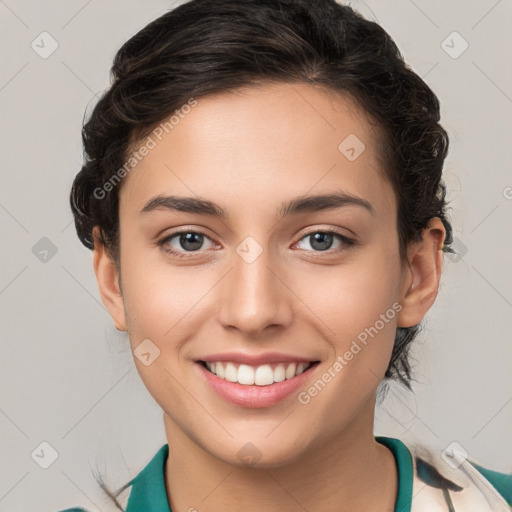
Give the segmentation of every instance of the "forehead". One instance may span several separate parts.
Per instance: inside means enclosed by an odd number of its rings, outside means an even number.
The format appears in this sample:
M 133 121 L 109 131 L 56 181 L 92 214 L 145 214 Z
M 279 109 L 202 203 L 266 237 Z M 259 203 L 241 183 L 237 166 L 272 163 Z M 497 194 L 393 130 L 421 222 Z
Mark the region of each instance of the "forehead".
M 392 189 L 385 178 L 379 162 L 377 149 L 378 135 L 363 113 L 348 97 L 305 84 L 269 84 L 262 86 L 251 86 L 232 91 L 213 94 L 198 98 L 194 107 L 181 109 L 169 123 L 171 116 L 164 118 L 161 125 L 150 136 L 152 147 L 127 176 L 120 198 L 121 209 L 142 209 L 148 198 L 160 194 L 215 197 L 216 202 L 228 203 L 243 198 L 244 207 L 262 208 L 263 204 L 310 193 L 319 193 L 343 189 L 350 193 L 368 198 L 383 208 L 389 207 L 394 201 Z M 149 139 L 143 139 L 138 146 L 148 145 Z

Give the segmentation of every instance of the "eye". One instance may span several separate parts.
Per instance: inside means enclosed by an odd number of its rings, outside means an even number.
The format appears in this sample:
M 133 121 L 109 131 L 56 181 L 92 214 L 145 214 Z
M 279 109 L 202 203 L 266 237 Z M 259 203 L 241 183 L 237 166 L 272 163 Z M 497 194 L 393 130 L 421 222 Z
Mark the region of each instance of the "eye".
M 316 252 L 323 252 L 330 251 L 333 243 L 337 239 L 340 243 L 338 248 L 330 252 L 339 252 L 354 246 L 358 243 L 355 240 L 335 231 L 337 230 L 328 229 L 326 230 L 318 230 L 310 233 L 301 238 L 301 240 L 307 240 L 311 248 Z M 300 241 L 296 243 L 300 245 Z
M 191 253 L 198 252 L 203 247 L 205 240 L 212 241 L 203 231 L 179 231 L 165 237 L 157 243 L 164 252 L 173 254 L 180 258 L 184 258 L 191 257 L 186 253 Z
M 165 253 L 174 255 L 179 258 L 187 258 L 194 257 L 194 253 L 201 252 L 206 240 L 211 243 L 210 248 L 215 245 L 209 236 L 204 232 L 200 230 L 179 231 L 166 236 L 157 243 Z M 331 229 L 314 231 L 304 236 L 294 245 L 297 246 L 304 240 L 308 242 L 313 252 L 318 253 L 324 252 L 337 253 L 357 245 L 357 241 Z M 339 243 L 338 248 L 332 249 L 333 242 L 337 240 Z

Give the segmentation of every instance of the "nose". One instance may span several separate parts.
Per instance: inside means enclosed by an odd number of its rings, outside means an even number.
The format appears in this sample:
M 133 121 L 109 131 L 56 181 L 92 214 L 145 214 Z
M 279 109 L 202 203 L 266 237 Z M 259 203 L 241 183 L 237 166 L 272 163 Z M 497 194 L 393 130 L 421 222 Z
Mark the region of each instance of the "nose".
M 292 320 L 293 315 L 292 302 L 293 294 L 287 286 L 281 268 L 265 248 L 258 256 L 260 249 L 254 254 L 255 248 L 249 244 L 249 250 L 244 252 L 243 244 L 233 255 L 231 272 L 222 280 L 220 297 L 219 320 L 225 329 L 239 330 L 244 338 L 254 338 L 259 337 L 268 331 L 287 327 Z

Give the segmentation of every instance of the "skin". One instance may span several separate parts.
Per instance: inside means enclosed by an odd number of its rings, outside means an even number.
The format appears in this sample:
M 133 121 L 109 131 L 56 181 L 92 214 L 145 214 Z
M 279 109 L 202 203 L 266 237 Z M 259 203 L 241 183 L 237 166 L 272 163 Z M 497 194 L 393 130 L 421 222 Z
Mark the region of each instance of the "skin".
M 418 324 L 435 301 L 441 276 L 445 230 L 439 218 L 432 219 L 421 240 L 409 246 L 407 263 L 399 259 L 396 198 L 393 189 L 382 173 L 376 152 L 376 135 L 364 116 L 348 98 L 305 84 L 267 84 L 204 97 L 179 124 L 160 141 L 127 177 L 120 191 L 120 276 L 95 232 L 94 266 L 102 298 L 118 329 L 128 331 L 132 350 L 148 338 L 160 349 L 160 354 L 148 367 L 133 357 L 141 379 L 162 410 L 170 452 L 164 477 L 172 511 L 184 511 L 194 507 L 200 511 L 236 510 L 255 511 L 393 511 L 397 492 L 397 474 L 393 454 L 373 438 L 374 414 L 377 388 L 387 368 L 397 328 Z M 321 361 L 305 389 L 346 352 L 357 335 L 376 322 L 396 302 L 403 309 L 306 405 L 299 403 L 296 392 L 273 407 L 250 409 L 228 403 L 198 378 L 197 358 L 217 352 L 234 351 L 256 354 L 275 350 Z M 371 202 L 374 214 L 356 205 L 280 218 L 276 213 L 282 202 L 304 195 L 334 192 L 341 190 Z M 160 209 L 143 215 L 139 212 L 152 197 L 172 194 L 213 200 L 230 213 L 227 219 Z M 178 231 L 194 231 L 200 228 L 208 234 L 196 252 L 179 243 L 179 235 L 166 245 L 192 257 L 183 260 L 165 252 L 157 241 Z M 350 248 L 335 237 L 325 252 L 307 236 L 331 228 L 360 242 Z M 355 134 L 367 147 L 355 161 L 349 161 L 337 148 L 349 134 Z M 235 250 L 248 235 L 256 239 L 263 253 L 249 264 Z M 250 441 L 262 458 L 249 468 L 237 454 Z

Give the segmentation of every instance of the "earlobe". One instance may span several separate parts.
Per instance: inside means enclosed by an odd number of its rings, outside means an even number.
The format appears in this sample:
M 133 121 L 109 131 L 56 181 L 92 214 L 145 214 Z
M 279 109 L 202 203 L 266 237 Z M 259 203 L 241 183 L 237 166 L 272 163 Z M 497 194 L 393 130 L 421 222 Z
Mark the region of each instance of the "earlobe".
M 124 301 L 120 285 L 118 272 L 115 263 L 108 254 L 104 245 L 99 236 L 99 229 L 97 225 L 93 230 L 94 248 L 93 256 L 94 260 L 94 269 L 103 303 L 109 312 L 114 322 L 115 328 L 121 331 L 126 331 L 126 320 L 124 306 Z
M 401 292 L 401 299 L 402 309 L 397 318 L 397 327 L 409 327 L 419 324 L 433 304 L 437 295 L 441 276 L 443 260 L 443 254 L 442 250 L 446 232 L 442 221 L 437 217 L 432 219 L 422 233 L 422 240 L 411 244 L 408 250 L 408 267 L 404 270 L 407 274 L 403 280 L 403 286 Z

